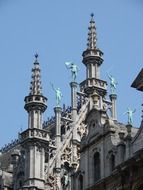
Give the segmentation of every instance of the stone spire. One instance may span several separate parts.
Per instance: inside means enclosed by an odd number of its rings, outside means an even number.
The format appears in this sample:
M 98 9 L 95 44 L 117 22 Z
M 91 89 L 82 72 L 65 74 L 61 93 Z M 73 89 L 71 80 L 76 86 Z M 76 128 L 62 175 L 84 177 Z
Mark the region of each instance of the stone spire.
M 95 22 L 93 17 L 94 17 L 93 13 L 92 12 L 88 30 L 88 41 L 86 50 L 82 52 L 84 53 L 82 54 L 83 58 L 82 62 L 86 67 L 86 78 L 80 85 L 80 87 L 81 91 L 91 95 L 92 94 L 96 92 L 98 94 L 102 96 L 106 95 L 106 85 L 107 85 L 106 81 L 101 80 L 100 77 L 100 67 L 103 61 L 103 53 L 98 47 L 97 49 L 97 44 L 96 31 Z
M 29 128 L 41 128 L 42 130 L 42 112 L 43 114 L 47 107 L 47 99 L 42 93 L 41 76 L 41 71 L 39 63 L 37 59 L 38 59 L 38 54 L 35 54 L 34 68 L 33 66 L 32 71 L 32 77 L 29 95 L 25 97 L 25 104 L 24 108 L 26 109 L 29 114 L 29 120 L 28 125 L 29 123 Z M 35 119 L 36 118 L 38 119 Z
M 94 14 L 92 12 L 91 17 L 90 24 L 88 28 L 89 30 L 88 34 L 88 38 L 87 41 L 88 39 L 87 45 L 87 49 L 96 49 L 96 39 L 97 41 L 96 36 L 96 30 L 94 18 Z
M 98 48 L 97 47 L 97 43 L 95 22 L 93 16 L 94 16 L 92 12 L 90 22 L 88 29 L 89 29 L 88 36 L 88 38 L 87 47 L 85 51 L 84 50 L 82 55 L 83 57 L 83 63 L 85 64 L 86 68 L 86 75 L 87 79 L 92 78 L 100 79 L 100 65 L 102 64 L 103 60 L 103 52 Z
M 103 52 L 98 48 L 97 47 L 97 40 L 96 29 L 95 25 L 94 16 L 92 12 L 91 17 L 88 29 L 88 37 L 87 48 L 83 51 L 82 55 L 83 59 L 82 61 L 86 68 L 86 79 L 82 82 L 80 84 L 80 91 L 85 93 L 88 96 L 92 98 L 92 102 L 90 105 L 92 110 L 93 107 L 97 109 L 98 110 L 103 110 L 105 106 L 104 105 L 104 99 L 107 93 L 107 82 L 101 79 L 100 78 L 100 68 L 103 62 Z
M 41 80 L 41 71 L 40 66 L 38 60 L 38 54 L 35 54 L 35 57 L 34 66 L 32 70 L 32 75 L 31 79 L 32 78 L 31 82 L 30 91 L 29 95 L 42 95 L 42 91 Z
M 37 53 L 35 56 L 34 66 L 32 70 L 32 79 L 31 84 L 30 91 L 29 95 L 25 97 L 24 102 L 25 100 L 25 104 L 24 108 L 28 113 L 28 129 L 27 129 L 21 133 L 21 145 L 25 155 L 25 168 L 27 169 L 25 173 L 24 180 L 23 184 L 24 184 L 23 188 L 19 187 L 16 189 L 23 189 L 28 190 L 33 189 L 44 190 L 45 188 L 45 177 L 44 179 L 45 171 L 45 153 L 47 150 L 50 138 L 48 132 L 43 129 L 43 114 L 45 111 L 47 107 L 47 98 L 42 94 L 41 77 L 41 72 L 38 60 L 37 61 L 38 55 Z

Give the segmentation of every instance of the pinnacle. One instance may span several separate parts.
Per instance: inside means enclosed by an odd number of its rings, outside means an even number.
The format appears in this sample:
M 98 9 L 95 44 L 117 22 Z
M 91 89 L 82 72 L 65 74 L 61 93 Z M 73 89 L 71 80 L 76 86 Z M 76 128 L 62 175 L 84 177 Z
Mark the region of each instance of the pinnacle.
M 31 81 L 30 90 L 30 95 L 42 95 L 42 91 L 41 78 L 41 71 L 39 63 L 37 59 L 38 58 L 38 54 L 36 52 L 35 57 L 36 58 L 34 62 L 34 67 L 32 69 Z
M 34 64 L 39 64 L 38 60 L 38 56 L 39 57 L 37 53 L 33 56 L 35 56 L 35 60 Z
M 88 28 L 89 30 L 88 34 L 88 38 L 87 41 L 88 39 L 87 45 L 87 49 L 96 49 L 96 30 L 94 18 L 94 14 L 92 13 L 91 13 L 91 18 L 90 23 Z
M 38 58 L 38 54 L 36 52 L 35 56 L 36 60 Z
M 94 17 L 94 13 L 91 13 L 91 17 L 93 18 Z

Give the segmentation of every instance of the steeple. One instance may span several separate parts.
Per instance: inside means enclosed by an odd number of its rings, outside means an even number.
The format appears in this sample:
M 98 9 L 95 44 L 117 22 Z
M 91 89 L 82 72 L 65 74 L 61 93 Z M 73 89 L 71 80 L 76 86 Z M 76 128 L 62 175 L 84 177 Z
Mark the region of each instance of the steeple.
M 47 98 L 42 94 L 41 75 L 40 65 L 38 61 L 38 54 L 36 54 L 35 57 L 34 65 L 32 71 L 32 77 L 29 95 L 25 97 L 25 104 L 24 108 L 28 113 L 28 129 L 21 133 L 21 146 L 25 153 L 25 168 L 27 168 L 27 170 L 25 174 L 24 184 L 24 188 L 22 188 L 27 190 L 34 189 L 32 190 L 38 189 L 43 190 L 46 188 L 44 187 L 45 181 L 44 174 L 45 174 L 44 170 L 45 152 L 47 150 L 49 143 L 49 136 L 48 131 L 45 131 L 42 126 L 43 122 L 43 114 L 47 107 L 46 102 L 47 104 Z
M 88 36 L 87 49 L 96 49 L 96 40 L 97 42 L 96 35 L 96 30 L 94 18 L 94 14 L 92 12 L 91 17 L 90 24 L 88 28 L 89 29 Z
M 28 128 L 38 128 L 42 129 L 42 113 L 46 110 L 47 106 L 46 104 L 47 102 L 47 98 L 43 96 L 42 92 L 41 77 L 41 72 L 40 65 L 38 61 L 38 54 L 35 54 L 35 58 L 34 65 L 32 69 L 32 78 L 31 82 L 29 95 L 25 97 L 25 108 L 29 114 L 29 120 L 28 124 L 29 124 Z
M 98 48 L 97 47 L 97 37 L 95 23 L 94 19 L 94 15 L 92 12 L 88 30 L 89 30 L 88 34 L 87 45 L 87 49 L 83 52 L 82 57 L 83 55 L 83 63 L 85 64 L 86 68 L 86 77 L 89 78 L 94 78 L 99 79 L 100 77 L 100 65 L 102 64 L 103 60 L 103 52 Z
M 31 80 L 32 78 L 31 82 L 30 91 L 29 95 L 42 95 L 42 91 L 41 80 L 41 71 L 40 66 L 38 60 L 38 55 L 36 52 L 35 57 L 34 66 L 32 70 L 32 75 Z
M 82 63 L 86 66 L 86 78 L 81 84 L 80 82 L 80 87 L 81 91 L 87 93 L 85 94 L 90 95 L 94 97 L 93 100 L 94 98 L 93 102 L 96 102 L 98 108 L 99 106 L 102 110 L 102 104 L 103 104 L 102 100 L 106 94 L 107 92 L 106 87 L 107 89 L 107 82 L 100 79 L 100 67 L 103 61 L 103 52 L 98 48 L 97 47 L 97 39 L 96 28 L 94 19 L 94 15 L 92 12 L 91 17 L 90 22 L 89 22 L 87 43 L 87 47 L 85 51 L 84 50 L 82 55 L 83 57 Z

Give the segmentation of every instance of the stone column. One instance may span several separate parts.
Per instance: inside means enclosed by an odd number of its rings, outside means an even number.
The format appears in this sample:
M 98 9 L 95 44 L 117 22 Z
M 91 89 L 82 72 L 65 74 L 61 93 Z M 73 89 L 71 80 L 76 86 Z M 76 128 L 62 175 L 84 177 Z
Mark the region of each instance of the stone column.
M 61 116 L 62 108 L 60 107 L 55 107 L 54 109 L 55 113 L 56 123 L 56 148 L 59 149 L 61 141 Z
M 60 107 L 56 107 L 54 108 L 56 120 L 56 149 L 57 151 L 56 164 L 55 170 L 56 174 L 56 183 L 59 189 L 61 189 L 61 178 L 60 174 L 61 170 L 61 153 L 60 149 L 61 145 L 61 116 L 62 108 Z
M 125 148 L 124 139 L 125 133 L 123 132 L 119 132 L 119 136 L 120 140 L 119 144 L 117 146 L 118 150 L 117 163 L 118 164 L 122 163 L 124 161 L 125 157 Z
M 131 142 L 132 138 L 131 135 L 132 129 L 132 125 L 131 124 L 127 124 L 126 126 L 127 130 L 126 143 L 126 158 L 130 157 L 132 153 L 131 150 Z
M 117 114 L 116 105 L 117 95 L 115 94 L 110 94 L 110 97 L 109 95 L 112 105 L 111 112 L 111 116 L 113 120 L 117 120 Z
M 73 167 L 77 167 L 75 166 L 77 155 L 77 131 L 76 127 L 77 111 L 77 84 L 76 82 L 72 82 L 70 83 L 71 89 L 71 109 L 72 115 L 73 125 L 72 123 L 73 131 L 72 146 L 72 155 Z
M 72 82 L 70 83 L 71 89 L 71 104 L 72 116 L 72 120 L 75 121 L 77 116 L 77 83 L 76 82 Z

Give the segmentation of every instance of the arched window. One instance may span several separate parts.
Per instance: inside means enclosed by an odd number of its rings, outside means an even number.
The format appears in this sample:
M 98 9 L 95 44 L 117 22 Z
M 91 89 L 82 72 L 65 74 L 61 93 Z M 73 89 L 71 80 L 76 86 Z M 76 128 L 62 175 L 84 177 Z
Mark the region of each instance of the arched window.
M 94 159 L 93 157 L 94 161 L 93 163 L 94 171 L 94 181 L 98 181 L 96 180 L 100 179 L 100 174 L 101 176 L 100 171 L 100 156 L 99 152 L 96 152 L 94 155 Z
M 112 172 L 114 170 L 115 166 L 115 155 L 113 153 L 110 157 L 110 171 Z
M 79 189 L 78 187 L 79 190 L 83 190 L 83 175 L 80 174 L 79 177 Z

